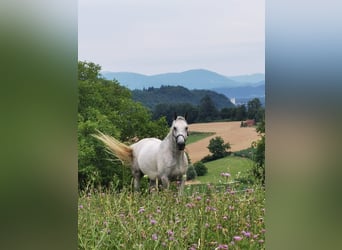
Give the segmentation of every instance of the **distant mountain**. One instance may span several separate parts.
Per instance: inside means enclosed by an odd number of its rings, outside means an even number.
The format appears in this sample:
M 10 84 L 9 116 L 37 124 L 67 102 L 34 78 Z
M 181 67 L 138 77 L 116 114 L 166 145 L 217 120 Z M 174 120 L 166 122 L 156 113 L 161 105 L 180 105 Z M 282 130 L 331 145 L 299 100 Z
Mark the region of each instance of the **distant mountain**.
M 235 76 L 229 76 L 228 78 L 234 81 L 239 83 L 243 83 L 245 85 L 256 85 L 263 81 L 265 81 L 265 75 L 260 73 L 256 73 L 256 74 L 243 75 Z
M 141 74 L 126 72 L 113 72 L 105 71 L 101 72 L 102 76 L 107 79 L 110 80 L 116 79 L 118 81 L 123 85 L 131 89 L 141 89 L 151 87 L 155 87 L 157 88 L 163 85 L 167 85 L 174 86 L 180 85 L 185 87 L 189 89 L 204 89 L 226 87 L 238 87 L 242 84 L 225 76 L 224 76 L 212 71 L 201 69 L 195 69 L 177 73 L 167 73 L 163 74 L 151 75 L 150 76 Z
M 265 80 L 258 82 L 255 85 L 257 86 L 246 86 L 231 88 L 213 88 L 212 90 L 223 94 L 229 98 L 247 98 L 264 97 L 265 95 Z
M 132 91 L 133 100 L 140 102 L 145 106 L 153 110 L 156 105 L 163 103 L 171 104 L 188 103 L 196 106 L 200 104 L 200 100 L 206 95 L 210 97 L 215 104 L 216 108 L 221 109 L 225 107 L 235 107 L 226 96 L 215 92 L 210 90 L 190 90 L 182 86 L 163 86 L 159 88 L 150 87 L 146 89 L 140 90 L 136 89 Z

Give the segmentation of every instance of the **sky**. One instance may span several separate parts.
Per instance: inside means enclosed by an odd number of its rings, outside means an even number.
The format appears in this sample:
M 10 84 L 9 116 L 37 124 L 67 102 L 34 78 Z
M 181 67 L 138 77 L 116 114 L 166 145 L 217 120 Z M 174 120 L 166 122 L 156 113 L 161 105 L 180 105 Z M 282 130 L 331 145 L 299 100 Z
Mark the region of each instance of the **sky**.
M 145 0 L 79 0 L 78 19 L 78 60 L 89 61 L 100 65 L 103 71 L 124 72 L 132 72 L 150 75 L 171 72 L 180 72 L 192 69 L 207 69 L 223 75 L 230 76 L 265 72 L 265 0 Z

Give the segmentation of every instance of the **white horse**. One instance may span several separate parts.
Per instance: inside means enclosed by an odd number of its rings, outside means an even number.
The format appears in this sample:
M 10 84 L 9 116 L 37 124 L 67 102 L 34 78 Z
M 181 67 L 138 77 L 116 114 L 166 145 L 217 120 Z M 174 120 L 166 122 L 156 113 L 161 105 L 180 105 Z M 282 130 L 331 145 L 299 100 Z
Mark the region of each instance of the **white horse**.
M 184 186 L 188 164 L 188 160 L 184 151 L 186 142 L 188 135 L 188 125 L 186 120 L 187 114 L 183 117 L 175 114 L 173 122 L 169 132 L 163 141 L 156 138 L 145 138 L 129 146 L 125 145 L 114 138 L 99 132 L 99 134 L 93 136 L 95 137 L 103 142 L 110 151 L 118 158 L 122 161 L 130 165 L 134 179 L 134 188 L 136 191 L 140 189 L 140 179 L 146 174 L 150 180 L 150 186 L 158 185 L 158 180 L 161 180 L 164 188 L 168 188 L 171 180 L 180 180 L 181 182 L 179 191 L 182 192 Z

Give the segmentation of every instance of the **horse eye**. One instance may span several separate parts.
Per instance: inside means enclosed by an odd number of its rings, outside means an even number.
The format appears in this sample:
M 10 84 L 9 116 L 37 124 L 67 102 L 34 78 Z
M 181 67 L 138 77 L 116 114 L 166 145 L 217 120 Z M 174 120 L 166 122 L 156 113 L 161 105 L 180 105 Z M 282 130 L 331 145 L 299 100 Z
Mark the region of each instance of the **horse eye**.
M 187 130 L 188 130 L 188 127 L 184 128 Z
M 177 129 L 176 127 L 173 128 L 175 132 Z

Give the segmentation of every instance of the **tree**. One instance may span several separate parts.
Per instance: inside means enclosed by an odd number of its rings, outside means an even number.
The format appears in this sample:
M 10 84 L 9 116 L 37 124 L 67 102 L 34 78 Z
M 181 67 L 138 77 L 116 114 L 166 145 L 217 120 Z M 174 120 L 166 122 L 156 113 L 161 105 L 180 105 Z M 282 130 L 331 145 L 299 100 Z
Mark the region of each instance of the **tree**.
M 96 81 L 99 77 L 100 74 L 99 73 L 101 69 L 101 66 L 97 64 L 90 62 L 83 61 L 79 61 L 78 64 L 78 80 L 82 80 L 83 81 L 87 80 L 92 81 Z
M 205 95 L 200 101 L 198 119 L 200 121 L 211 121 L 217 119 L 219 115 L 219 113 L 214 103 L 210 97 L 209 95 Z
M 240 120 L 245 120 L 247 115 L 246 107 L 245 105 L 241 105 L 236 108 L 235 116 L 235 120 L 239 121 Z
M 216 159 L 222 158 L 226 156 L 227 156 L 228 152 L 226 151 L 231 148 L 229 143 L 224 143 L 224 140 L 222 139 L 223 138 L 218 136 L 216 137 L 211 139 L 208 147 L 207 147 L 212 154 L 213 154 L 213 158 Z
M 258 125 L 256 131 L 260 134 L 261 138 L 258 142 L 253 142 L 252 146 L 255 150 L 254 159 L 255 163 L 253 167 L 252 171 L 254 175 L 257 179 L 261 180 L 262 184 L 265 184 L 265 120 L 263 119 Z
M 262 105 L 259 99 L 257 98 L 255 98 L 251 100 L 247 103 L 247 118 L 249 119 L 253 119 L 257 122 L 261 120 L 263 115 L 263 110 Z

